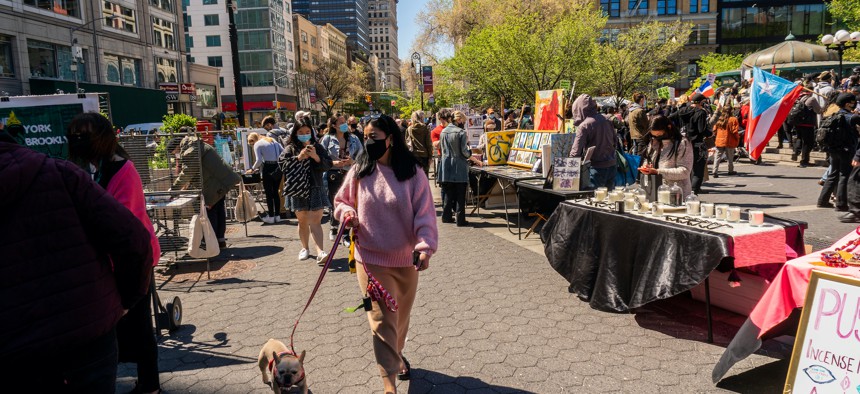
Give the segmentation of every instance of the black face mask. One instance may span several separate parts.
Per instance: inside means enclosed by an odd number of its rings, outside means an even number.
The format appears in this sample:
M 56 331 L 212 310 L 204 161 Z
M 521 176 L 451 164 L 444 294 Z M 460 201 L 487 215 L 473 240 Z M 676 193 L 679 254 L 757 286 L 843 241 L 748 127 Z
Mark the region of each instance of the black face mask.
M 82 163 L 92 157 L 92 144 L 89 134 L 83 134 L 76 136 L 69 136 L 68 140 L 69 146 L 69 158 L 73 161 Z
M 377 161 L 384 155 L 388 148 L 385 143 L 385 139 L 369 139 L 365 141 L 365 149 L 367 153 L 370 160 Z

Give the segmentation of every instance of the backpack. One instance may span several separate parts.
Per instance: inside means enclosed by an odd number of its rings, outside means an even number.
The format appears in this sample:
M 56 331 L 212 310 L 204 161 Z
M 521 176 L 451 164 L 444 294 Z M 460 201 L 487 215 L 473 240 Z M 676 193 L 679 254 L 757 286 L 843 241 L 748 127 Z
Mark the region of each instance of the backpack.
M 807 96 L 801 96 L 796 100 L 789 113 L 786 119 L 786 123 L 792 127 L 803 124 L 807 125 L 814 124 L 815 113 L 807 106 L 805 104 Z
M 844 114 L 838 113 L 822 120 L 821 124 L 815 133 L 815 142 L 825 150 L 833 150 L 841 148 L 848 148 L 851 143 L 850 136 L 846 131 L 845 118 Z

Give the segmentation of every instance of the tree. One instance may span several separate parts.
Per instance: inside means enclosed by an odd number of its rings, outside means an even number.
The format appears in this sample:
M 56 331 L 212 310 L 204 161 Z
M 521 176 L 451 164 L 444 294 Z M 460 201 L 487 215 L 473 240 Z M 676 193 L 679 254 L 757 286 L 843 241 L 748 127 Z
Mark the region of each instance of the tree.
M 464 87 L 470 96 L 470 103 L 475 104 L 483 102 L 497 103 L 503 96 L 506 102 L 514 106 L 524 102 L 533 103 L 535 91 L 559 88 L 560 81 L 564 79 L 578 80 L 584 78 L 592 62 L 591 57 L 594 47 L 606 20 L 592 5 L 551 14 L 539 11 L 524 14 L 511 12 L 501 22 L 472 31 L 452 58 L 442 63 L 443 68 L 448 70 L 460 80 L 465 82 Z
M 860 3 L 856 0 L 831 0 L 828 6 L 830 12 L 835 20 L 841 20 L 851 32 L 860 30 Z M 855 48 L 845 52 L 844 60 L 860 61 L 860 49 Z
M 353 98 L 359 94 L 362 90 L 361 84 L 367 77 L 367 73 L 363 66 L 355 64 L 353 69 L 349 68 L 346 64 L 332 59 L 328 59 L 321 62 L 316 70 L 305 72 L 310 87 L 316 88 L 317 95 L 324 111 L 329 118 L 333 115 L 333 108 L 342 100 Z
M 709 73 L 719 73 L 728 71 L 739 70 L 743 60 L 748 54 L 729 54 L 709 53 L 700 56 L 699 60 L 697 62 L 699 73 L 703 76 Z
M 591 89 L 598 93 L 611 95 L 618 101 L 631 96 L 633 92 L 640 89 L 647 90 L 668 84 L 677 79 L 677 74 L 673 71 L 677 55 L 683 48 L 691 31 L 691 25 L 683 22 L 649 22 L 637 25 L 618 35 L 617 40 L 603 43 L 597 47 L 592 69 Z

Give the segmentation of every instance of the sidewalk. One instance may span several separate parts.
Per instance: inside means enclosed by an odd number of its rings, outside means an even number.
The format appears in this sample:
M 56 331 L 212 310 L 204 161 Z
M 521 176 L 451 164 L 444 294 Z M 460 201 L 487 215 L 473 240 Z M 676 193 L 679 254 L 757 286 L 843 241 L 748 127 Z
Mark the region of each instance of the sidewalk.
M 653 304 L 634 314 L 612 314 L 595 311 L 567 292 L 567 283 L 546 263 L 537 235 L 523 242 L 508 234 L 502 220 L 469 218 L 477 228 L 461 228 L 440 224 L 440 251 L 434 256 L 429 270 L 422 273 L 405 354 L 413 365 L 413 381 L 400 383 L 399 390 L 405 393 L 510 392 L 562 393 L 567 392 L 703 392 L 716 391 L 775 392 L 781 389 L 787 363 L 764 355 L 755 355 L 738 364 L 718 389 L 709 381 L 712 367 L 742 321 L 738 315 L 716 310 L 715 344 L 707 344 L 703 304 L 681 298 Z M 260 347 L 269 337 L 288 342 L 293 322 L 307 298 L 320 270 L 314 261 L 295 261 L 299 249 L 295 226 L 251 223 L 247 239 L 240 225 L 228 228 L 228 247 L 213 267 L 239 267 L 235 277 L 207 280 L 205 272 L 181 275 L 159 284 L 159 293 L 164 301 L 179 295 L 185 310 L 183 328 L 159 341 L 162 387 L 169 393 L 226 393 L 267 392 L 255 363 Z M 367 320 L 363 313 L 347 314 L 343 308 L 357 305 L 361 297 L 355 276 L 346 271 L 345 250 L 339 250 L 335 264 L 297 331 L 295 342 L 298 351 L 307 350 L 306 368 L 312 393 L 379 393 L 381 384 L 373 357 Z M 133 384 L 134 368 L 121 365 L 118 392 L 129 391 Z M 184 267 L 185 271 L 201 270 L 197 267 Z

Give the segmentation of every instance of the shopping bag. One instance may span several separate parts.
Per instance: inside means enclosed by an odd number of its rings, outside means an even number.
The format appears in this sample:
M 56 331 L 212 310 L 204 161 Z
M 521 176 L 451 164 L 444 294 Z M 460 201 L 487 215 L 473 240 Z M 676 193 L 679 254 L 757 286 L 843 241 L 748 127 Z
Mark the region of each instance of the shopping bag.
M 294 156 L 280 159 L 280 165 L 284 175 L 284 188 L 283 195 L 286 196 L 301 198 L 308 198 L 310 193 L 310 159 L 299 160 Z
M 235 217 L 238 222 L 245 223 L 255 219 L 257 217 L 257 213 L 254 199 L 250 192 L 244 187 L 244 182 L 240 182 L 239 188 L 240 187 L 235 209 Z
M 205 206 L 205 202 L 201 197 L 200 213 L 193 216 L 190 222 L 189 229 L 191 236 L 188 247 L 187 252 L 190 257 L 198 259 L 206 259 L 215 257 L 219 255 L 220 251 L 217 237 L 207 215 Z M 205 242 L 205 248 L 202 246 Z

